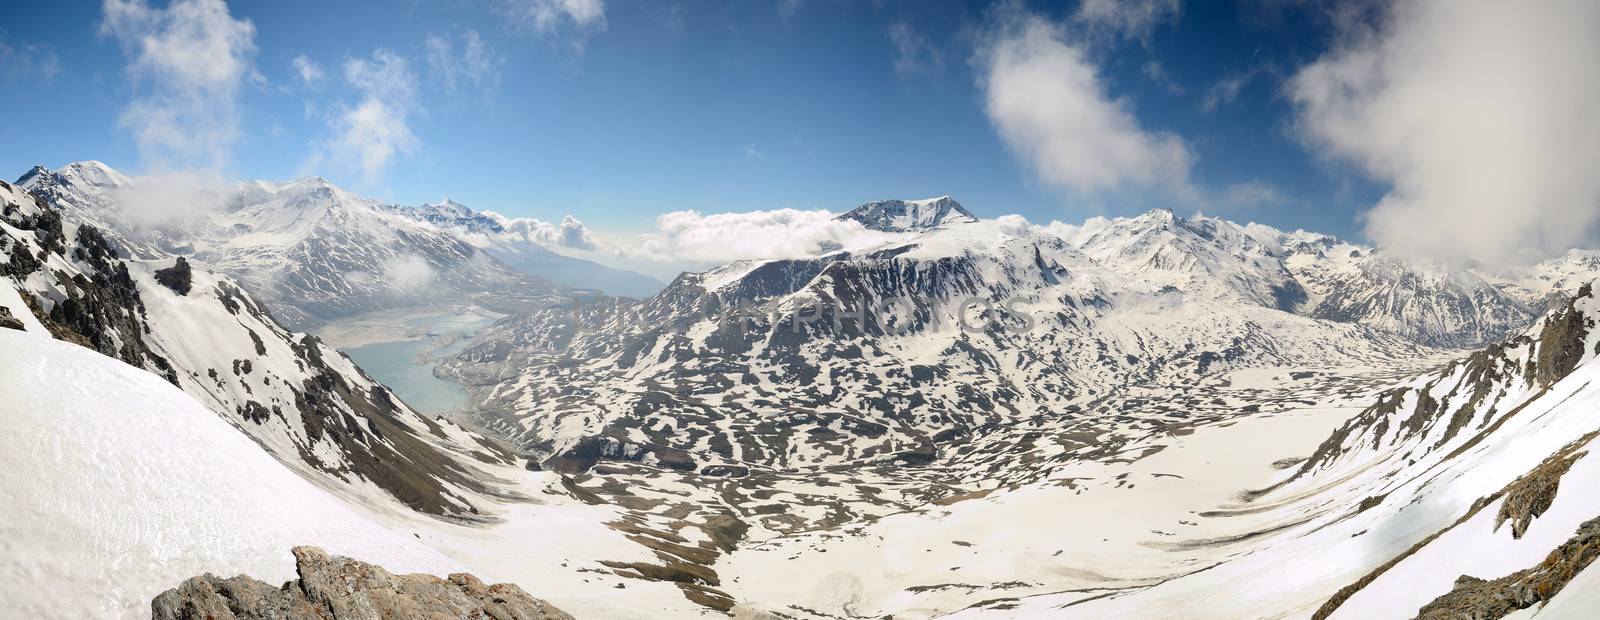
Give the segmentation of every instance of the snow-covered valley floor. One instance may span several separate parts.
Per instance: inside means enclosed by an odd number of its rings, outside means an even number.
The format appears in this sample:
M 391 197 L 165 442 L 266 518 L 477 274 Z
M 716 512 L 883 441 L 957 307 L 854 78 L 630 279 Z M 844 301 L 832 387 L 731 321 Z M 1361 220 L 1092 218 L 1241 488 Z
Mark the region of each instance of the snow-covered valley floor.
M 1147 586 L 1212 566 L 1272 524 L 1270 516 L 1238 512 L 1242 492 L 1269 486 L 1286 474 L 1283 461 L 1304 458 L 1337 426 L 1359 410 L 1357 406 L 1299 408 L 1262 414 L 1172 437 L 1159 452 L 1133 462 L 1085 462 L 1057 469 L 1045 480 L 1014 490 L 895 515 L 861 526 L 775 538 L 734 553 L 717 567 L 733 577 L 732 590 L 753 601 L 818 610 L 838 610 L 858 616 L 932 617 L 984 601 L 1059 592 L 1064 600 L 1086 600 L 1116 591 Z

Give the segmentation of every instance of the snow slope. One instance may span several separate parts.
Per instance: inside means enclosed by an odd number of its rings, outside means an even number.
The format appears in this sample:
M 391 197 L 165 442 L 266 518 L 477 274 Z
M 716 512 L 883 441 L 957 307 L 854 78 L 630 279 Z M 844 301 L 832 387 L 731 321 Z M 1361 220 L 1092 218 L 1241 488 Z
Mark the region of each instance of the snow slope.
M 205 407 L 160 378 L 84 348 L 36 334 L 0 329 L 0 427 L 0 617 L 149 617 L 149 599 L 186 578 L 207 572 L 230 576 L 243 572 L 273 583 L 294 576 L 290 546 L 309 544 L 383 565 L 393 571 L 443 574 L 463 567 L 409 536 L 389 531 L 348 507 L 344 501 L 293 473 Z
M 643 583 L 611 575 L 599 560 L 648 561 L 654 556 L 605 524 L 619 517 L 614 508 L 588 505 L 562 493 L 559 476 L 508 466 L 490 469 L 490 474 L 526 493 L 486 507 L 496 518 L 484 524 L 445 521 L 402 510 L 353 503 L 342 494 L 331 493 L 288 468 L 192 398 L 156 376 L 80 346 L 19 330 L 0 331 L 0 467 L 0 617 L 148 618 L 151 598 L 189 577 L 205 573 L 228 576 L 244 573 L 273 584 L 294 577 L 290 547 L 309 544 L 386 567 L 390 572 L 471 572 L 488 582 L 512 581 L 580 617 L 638 619 L 700 616 L 703 611 L 684 600 L 672 584 Z
M 1245 537 L 1192 541 L 1219 548 L 1214 560 L 1150 585 L 1102 592 L 1100 597 L 1071 591 L 976 605 L 955 617 L 1039 617 L 1138 618 L 1180 615 L 1199 618 L 1279 617 L 1410 618 L 1435 599 L 1450 594 L 1459 575 L 1492 580 L 1535 567 L 1600 513 L 1600 363 L 1595 362 L 1600 304 L 1586 289 L 1530 331 L 1380 394 L 1376 403 L 1338 428 L 1302 465 L 1234 501 L 1200 514 L 1257 522 Z M 1520 618 L 1558 617 L 1584 610 L 1592 617 L 1594 599 L 1582 588 L 1594 578 L 1591 567 L 1559 593 L 1547 610 L 1530 609 L 1517 613 Z M 1547 504 L 1525 503 L 1529 497 L 1547 497 Z

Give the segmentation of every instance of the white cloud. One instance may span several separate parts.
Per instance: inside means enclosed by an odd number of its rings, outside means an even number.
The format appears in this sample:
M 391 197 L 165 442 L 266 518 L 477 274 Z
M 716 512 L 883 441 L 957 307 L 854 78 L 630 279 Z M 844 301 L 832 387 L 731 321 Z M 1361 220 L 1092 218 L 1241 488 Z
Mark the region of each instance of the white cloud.
M 431 34 L 425 39 L 426 57 L 432 74 L 450 90 L 455 90 L 460 84 L 481 87 L 499 82 L 499 68 L 503 62 L 502 58 L 491 50 L 476 31 L 468 30 L 460 36 L 461 43 L 459 48 L 449 37 Z
M 1231 184 L 1224 188 L 1220 196 L 1221 206 L 1227 206 L 1243 208 L 1282 205 L 1290 201 L 1288 197 L 1274 185 L 1260 181 L 1247 182 Z
M 1053 220 L 1047 224 L 1036 227 L 1043 232 L 1055 235 L 1075 245 L 1082 245 L 1089 237 L 1113 224 L 1113 220 L 1103 216 L 1094 216 L 1087 219 L 1081 224 L 1074 224 Z
M 804 0 L 777 0 L 776 5 L 777 12 L 781 18 L 787 20 L 797 13 L 804 3 Z
M 237 95 L 244 81 L 259 76 L 253 66 L 255 27 L 247 20 L 235 20 L 222 0 L 175 0 L 163 9 L 152 8 L 143 0 L 105 0 L 100 34 L 117 39 L 130 61 L 127 69 L 141 91 L 121 115 L 119 124 L 132 132 L 145 162 L 160 167 L 189 167 L 216 168 L 226 163 L 238 135 Z
M 376 50 L 370 59 L 349 59 L 343 66 L 346 81 L 361 94 L 361 101 L 354 106 L 344 105 L 330 121 L 335 136 L 324 144 L 325 155 L 333 164 L 359 172 L 364 183 L 376 183 L 390 164 L 397 156 L 414 152 L 419 143 L 406 120 L 415 105 L 416 81 L 404 58 L 386 50 Z
M 31 43 L 12 44 L 0 38 L 0 78 L 10 81 L 26 78 L 37 77 L 46 81 L 52 80 L 60 71 L 59 59 L 53 48 L 45 44 Z M 0 31 L 0 37 L 5 34 Z
M 1127 100 L 1110 97 L 1085 52 L 1068 41 L 1061 28 L 1040 18 L 1014 9 L 1004 13 L 985 38 L 975 59 L 981 78 L 987 114 L 1006 144 L 1048 183 L 1079 190 L 1104 190 L 1132 186 L 1165 186 L 1175 189 L 1186 189 L 1193 156 L 1185 142 L 1173 134 L 1148 131 L 1140 127 Z
M 1232 103 L 1252 80 L 1263 72 L 1258 68 L 1224 76 L 1208 88 L 1201 104 L 1202 109 L 1207 112 L 1213 112 L 1223 105 Z
M 529 27 L 541 34 L 550 33 L 565 25 L 569 25 L 579 31 L 604 30 L 606 26 L 603 0 L 502 0 L 503 13 L 518 25 Z
M 194 232 L 210 224 L 208 217 L 223 208 L 229 183 L 213 171 L 178 171 L 130 178 L 128 184 L 113 186 L 107 192 L 116 208 L 108 215 L 116 225 L 132 230 L 174 230 Z
M 386 49 L 379 49 L 374 52 L 371 59 L 356 58 L 347 60 L 343 68 L 347 82 L 365 95 L 375 98 L 409 104 L 415 98 L 416 80 L 404 58 Z
M 942 64 L 942 58 L 927 36 L 911 27 L 909 23 L 902 21 L 896 21 L 887 28 L 886 34 L 895 48 L 894 67 L 896 74 L 902 78 L 908 78 L 921 72 L 931 70 Z
M 565 215 L 559 224 L 533 218 L 509 218 L 492 211 L 484 211 L 484 215 L 497 221 L 505 231 L 504 234 L 514 239 L 528 241 L 542 246 L 589 251 L 598 250 L 600 246 L 586 226 L 571 215 Z
M 1544 254 L 1561 251 L 1587 238 L 1600 210 L 1600 76 L 1600 2 L 1505 3 L 1486 0 L 1402 0 L 1364 24 L 1347 25 L 1334 49 L 1296 74 L 1287 87 L 1299 111 L 1299 127 L 1310 145 L 1325 154 L 1353 162 L 1375 179 L 1391 184 L 1390 192 L 1365 215 L 1368 236 L 1393 250 L 1444 260 L 1514 261 L 1526 250 Z
M 423 258 L 417 255 L 401 254 L 384 259 L 381 264 L 385 282 L 397 291 L 406 292 L 418 291 L 431 284 L 437 279 L 439 273 Z
M 1164 21 L 1177 19 L 1181 12 L 1181 0 L 1082 0 L 1072 19 L 1094 30 L 1104 31 L 1126 37 L 1142 39 L 1147 37 L 1153 28 Z
M 900 235 L 869 230 L 856 221 L 835 221 L 836 214 L 823 210 L 777 209 L 737 213 L 705 214 L 690 210 L 666 213 L 656 218 L 657 231 L 638 236 L 629 243 L 619 245 L 614 251 L 623 257 L 669 263 L 685 263 L 705 266 L 725 263 L 741 259 L 802 257 L 819 255 L 833 249 L 851 249 L 896 238 Z
M 1142 66 L 1141 71 L 1147 79 L 1173 94 L 1182 94 L 1186 91 L 1183 86 L 1175 81 L 1168 73 L 1163 64 L 1155 60 L 1149 60 Z
M 291 60 L 291 66 L 302 84 L 309 86 L 318 84 L 323 80 L 325 76 L 324 72 L 320 66 L 302 53 Z

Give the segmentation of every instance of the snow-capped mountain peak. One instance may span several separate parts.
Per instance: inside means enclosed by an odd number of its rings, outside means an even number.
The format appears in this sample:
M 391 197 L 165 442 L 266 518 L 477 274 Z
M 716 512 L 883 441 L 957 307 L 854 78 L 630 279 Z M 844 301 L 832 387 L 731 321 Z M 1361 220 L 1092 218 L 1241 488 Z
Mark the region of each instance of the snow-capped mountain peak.
M 1114 219 L 1079 232 L 1076 241 L 1081 250 L 1097 262 L 1123 275 L 1175 288 L 1188 294 L 1218 299 L 1230 298 L 1284 310 L 1291 310 L 1304 299 L 1304 291 L 1269 248 L 1243 227 L 1223 219 L 1202 216 L 1180 217 L 1168 209 L 1155 209 L 1135 217 Z
M 869 229 L 887 232 L 908 232 L 931 229 L 951 224 L 968 223 L 978 221 L 975 215 L 947 195 L 920 200 L 885 200 L 866 203 L 840 216 L 839 220 L 857 221 Z
M 19 185 L 28 185 L 28 179 L 50 174 L 74 185 L 104 189 L 126 187 L 132 184 L 131 180 L 124 174 L 97 160 L 85 160 L 67 164 L 52 171 L 41 165 L 37 165 L 17 181 Z
M 414 207 L 397 205 L 388 208 L 394 212 L 412 219 L 429 223 L 442 228 L 455 228 L 477 234 L 496 234 L 504 232 L 503 219 L 494 214 L 479 212 L 448 198 Z

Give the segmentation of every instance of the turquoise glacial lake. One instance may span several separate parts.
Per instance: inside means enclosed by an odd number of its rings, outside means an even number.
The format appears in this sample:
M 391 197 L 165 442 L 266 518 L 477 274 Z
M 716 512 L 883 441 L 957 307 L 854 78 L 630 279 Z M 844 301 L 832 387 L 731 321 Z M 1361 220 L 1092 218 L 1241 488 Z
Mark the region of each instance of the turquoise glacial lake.
M 374 343 L 342 349 L 344 353 L 373 378 L 387 386 L 406 403 L 421 413 L 434 414 L 457 410 L 467 404 L 468 392 L 457 383 L 435 377 L 433 371 L 440 363 L 464 349 L 468 337 L 494 319 L 471 314 L 460 315 L 421 317 L 411 322 L 407 331 L 420 335 L 411 339 Z

